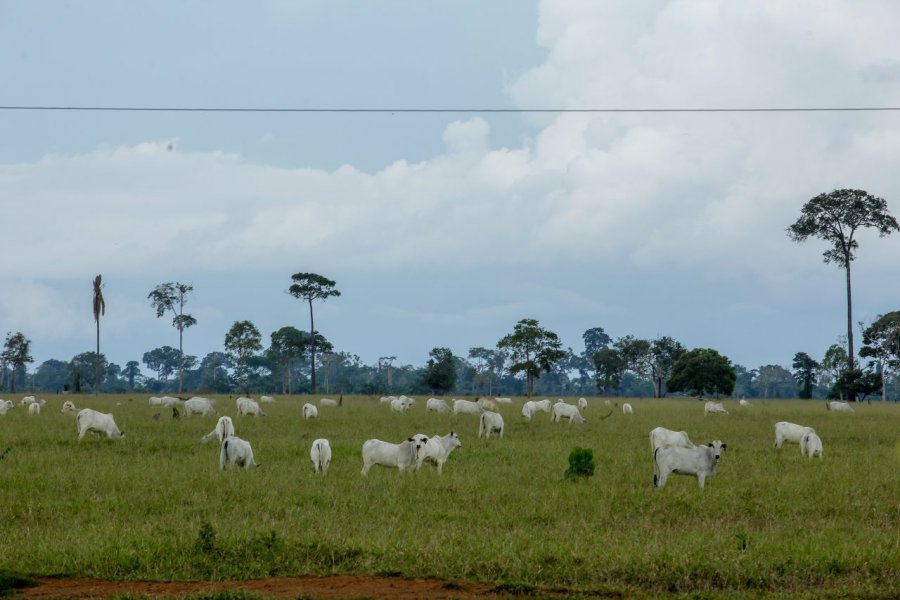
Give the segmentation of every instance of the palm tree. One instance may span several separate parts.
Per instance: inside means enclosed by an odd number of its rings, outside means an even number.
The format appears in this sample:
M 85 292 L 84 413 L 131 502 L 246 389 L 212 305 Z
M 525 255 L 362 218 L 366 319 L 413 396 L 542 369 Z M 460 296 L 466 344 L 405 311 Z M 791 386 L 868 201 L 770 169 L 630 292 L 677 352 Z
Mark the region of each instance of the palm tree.
M 98 274 L 93 281 L 93 288 L 94 292 L 93 299 L 93 313 L 96 325 L 96 348 L 95 371 L 95 394 L 99 393 L 100 383 L 100 316 L 105 314 L 105 302 L 102 292 L 102 276 Z

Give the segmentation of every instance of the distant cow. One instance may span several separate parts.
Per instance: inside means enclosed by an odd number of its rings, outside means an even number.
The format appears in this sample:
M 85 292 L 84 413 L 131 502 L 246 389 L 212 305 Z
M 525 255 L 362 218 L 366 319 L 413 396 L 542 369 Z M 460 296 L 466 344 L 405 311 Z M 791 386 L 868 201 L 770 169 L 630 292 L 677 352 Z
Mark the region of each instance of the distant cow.
M 576 406 L 568 404 L 560 400 L 554 404 L 552 408 L 551 421 L 558 422 L 564 417 L 568 418 L 570 424 L 574 422 L 581 423 L 585 423 L 585 420 Z
M 34 402 L 28 405 L 28 411 L 30 416 L 36 416 L 40 414 L 41 408 L 41 404 Z
M 9 400 L 0 400 L 0 415 L 6 415 L 7 411 L 14 408 L 13 402 Z
M 481 414 L 484 410 L 482 406 L 479 403 L 462 399 L 453 399 L 453 414 Z
M 390 407 L 392 412 L 396 412 L 401 413 L 406 412 L 412 407 L 412 403 L 408 397 L 402 396 L 401 397 L 395 398 L 390 401 Z
M 781 448 L 784 441 L 800 444 L 801 438 L 808 432 L 816 433 L 813 428 L 782 421 L 775 424 L 775 435 L 774 448 Z
M 853 413 L 855 412 L 853 408 L 849 403 L 840 401 L 827 401 L 826 406 L 827 410 L 844 413 Z
M 662 427 L 657 427 L 650 431 L 650 437 L 651 451 L 654 452 L 657 448 L 664 447 L 677 447 L 692 448 L 696 446 L 690 440 L 686 431 L 675 431 Z
M 236 401 L 238 412 L 238 416 L 267 416 L 267 414 L 262 411 L 258 403 L 250 398 L 240 397 Z
M 327 398 L 323 398 L 319 400 L 319 406 L 324 407 L 334 407 L 338 406 L 338 401 L 333 399 Z
M 220 444 L 227 437 L 234 436 L 235 431 L 232 419 L 228 416 L 220 416 L 215 427 L 212 431 L 201 438 L 202 441 L 208 441 L 216 438 Z
M 316 406 L 310 403 L 305 403 L 302 408 L 303 415 L 304 419 L 318 418 L 318 411 Z
M 153 406 L 157 406 L 162 405 L 162 398 L 160 397 L 150 397 L 149 400 L 149 405 Z
M 372 466 L 377 465 L 388 468 L 396 468 L 400 473 L 416 471 L 418 464 L 418 456 L 426 441 L 410 438 L 398 444 L 394 444 L 376 439 L 370 439 L 365 442 L 362 447 L 363 468 L 361 474 L 366 475 Z
M 275 402 L 275 401 L 274 397 L 266 395 L 262 395 L 264 396 L 260 396 L 260 402 L 263 403 L 270 403 Z
M 477 401 L 482 408 L 486 410 L 494 411 L 498 411 L 498 402 L 494 398 L 484 397 L 480 397 Z
M 479 439 L 483 435 L 488 440 L 493 434 L 502 439 L 504 430 L 504 422 L 502 416 L 498 413 L 490 411 L 484 411 L 480 417 L 478 435 Z
M 65 414 L 70 414 L 74 416 L 78 411 L 78 410 L 72 401 L 67 400 L 63 404 L 61 412 Z
M 183 406 L 184 412 L 184 416 L 189 416 L 192 414 L 198 414 L 203 416 L 216 414 L 216 411 L 210 399 L 199 397 L 193 397 L 186 401 L 185 401 Z
M 438 473 L 442 474 L 442 467 L 453 450 L 462 446 L 461 442 L 456 433 L 451 431 L 450 433 L 444 436 L 434 436 L 428 437 L 418 433 L 414 438 L 425 438 L 426 442 L 419 453 L 418 464 L 419 468 L 425 461 L 436 467 Z
M 818 435 L 813 431 L 808 431 L 801 436 L 800 445 L 801 454 L 810 458 L 817 456 L 821 459 L 823 456 L 823 447 L 822 442 Z
M 184 401 L 180 398 L 168 396 L 161 397 L 161 402 L 162 406 L 167 407 L 179 407 L 183 405 Z
M 530 421 L 536 412 L 542 412 L 551 413 L 551 404 L 549 399 L 545 399 L 538 401 L 530 400 L 524 403 L 522 409 L 522 415 L 526 420 Z
M 310 458 L 313 464 L 315 473 L 326 473 L 330 464 L 332 456 L 331 448 L 328 439 L 321 438 L 313 441 L 310 452 Z
M 631 404 L 629 403 L 624 403 L 622 407 L 623 411 L 623 414 L 628 415 L 633 414 L 633 408 Z
M 578 405 L 579 410 L 585 410 L 587 407 L 587 402 L 586 398 L 582 397 L 581 396 L 578 400 L 577 407 Z
M 704 406 L 704 416 L 711 414 L 722 414 L 729 415 L 728 411 L 724 407 L 721 402 L 717 402 L 707 401 Z
M 240 438 L 233 436 L 229 436 L 224 439 L 221 445 L 220 456 L 220 467 L 223 471 L 227 467 L 236 467 L 248 469 L 260 466 L 255 461 L 250 443 Z
M 705 478 L 714 476 L 721 453 L 728 446 L 719 440 L 715 440 L 707 445 L 690 448 L 676 447 L 665 447 L 657 448 L 654 453 L 654 486 L 658 489 L 663 487 L 670 473 L 697 477 L 700 488 L 704 488 Z
M 497 403 L 502 404 L 510 404 L 512 403 L 512 399 L 508 397 L 496 397 L 495 399 Z
M 76 416 L 76 422 L 78 430 L 78 439 L 81 440 L 88 431 L 100 434 L 105 433 L 108 438 L 123 438 L 125 434 L 121 432 L 115 422 L 112 414 L 101 413 L 92 409 L 86 408 L 78 412 Z
M 429 398 L 426 403 L 426 410 L 435 412 L 448 413 L 452 412 L 449 406 L 443 399 L 433 398 Z

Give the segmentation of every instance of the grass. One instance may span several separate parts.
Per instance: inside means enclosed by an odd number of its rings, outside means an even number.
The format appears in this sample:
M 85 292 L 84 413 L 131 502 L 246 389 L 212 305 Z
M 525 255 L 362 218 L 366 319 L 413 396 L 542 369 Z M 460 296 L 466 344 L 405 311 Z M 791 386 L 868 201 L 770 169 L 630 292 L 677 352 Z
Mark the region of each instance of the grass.
M 853 416 L 828 413 L 821 402 L 758 401 L 745 410 L 726 400 L 731 416 L 703 416 L 702 404 L 691 400 L 631 400 L 636 414 L 600 420 L 605 411 L 600 400 L 590 398 L 584 426 L 552 423 L 543 412 L 528 424 L 519 415 L 522 398 L 502 410 L 507 426 L 504 439 L 477 440 L 477 418 L 425 412 L 423 398 L 406 414 L 393 414 L 375 399 L 349 396 L 341 408 L 321 408 L 318 419 L 306 421 L 300 416 L 305 397 L 282 398 L 266 407 L 269 418 L 237 417 L 232 398 L 218 398 L 218 410 L 233 417 L 238 436 L 251 441 L 260 470 L 220 472 L 217 445 L 199 441 L 216 424 L 213 416 L 154 420 L 146 396 L 76 396 L 76 405 L 113 413 L 126 439 L 110 440 L 89 435 L 79 443 L 73 418 L 58 413 L 64 397 L 51 397 L 41 416 L 31 417 L 19 406 L 0 419 L 0 448 L 10 448 L 0 466 L 0 569 L 33 575 L 64 574 L 117 579 L 216 580 L 311 574 L 390 574 L 491 581 L 508 592 L 547 589 L 604 594 L 820 597 L 886 597 L 900 589 L 900 405 L 861 406 Z M 672 476 L 663 490 L 653 490 L 648 432 L 657 425 L 686 430 L 697 444 L 718 438 L 728 443 L 717 475 L 700 491 L 694 478 Z M 371 436 L 396 442 L 414 433 L 444 434 L 457 430 L 464 446 L 452 454 L 441 477 L 430 468 L 406 477 L 378 467 L 362 478 L 360 447 Z M 773 450 L 773 424 L 781 419 L 815 427 L 825 446 L 825 460 L 802 458 L 796 444 Z M 568 457 L 575 446 L 592 450 L 596 469 L 593 477 L 565 479 Z M 334 458 L 327 476 L 315 476 L 308 455 L 311 442 L 320 436 L 330 439 Z

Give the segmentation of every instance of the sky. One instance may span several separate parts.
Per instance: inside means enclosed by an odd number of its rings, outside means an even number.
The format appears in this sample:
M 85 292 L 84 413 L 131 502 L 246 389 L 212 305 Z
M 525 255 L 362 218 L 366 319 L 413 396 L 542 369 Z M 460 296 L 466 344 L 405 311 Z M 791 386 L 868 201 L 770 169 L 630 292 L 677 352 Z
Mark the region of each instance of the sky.
M 146 296 L 160 282 L 192 283 L 186 309 L 198 322 L 184 333 L 184 352 L 200 357 L 223 348 L 225 334 L 235 321 L 252 320 L 265 338 L 282 326 L 309 327 L 308 306 L 287 294 L 293 272 L 316 272 L 334 280 L 342 296 L 314 304 L 316 327 L 337 348 L 373 364 L 382 356 L 397 356 L 396 364 L 423 365 L 434 347 L 447 347 L 463 358 L 473 346 L 492 348 L 522 318 L 534 318 L 579 353 L 585 329 L 601 326 L 612 338 L 673 336 L 688 348 L 714 348 L 739 365 L 790 364 L 797 351 L 819 358 L 846 333 L 845 273 L 822 260 L 825 241 L 792 242 L 785 233 L 809 198 L 840 188 L 858 188 L 885 199 L 893 215 L 900 216 L 900 111 L 695 113 L 475 112 L 479 109 L 640 109 L 859 107 L 900 107 L 900 4 L 890 0 L 799 0 L 790 2 L 525 0 L 269 1 L 39 2 L 4 0 L 0 4 L 0 106 L 426 109 L 468 109 L 460 112 L 168 112 L 0 110 L 0 219 L 5 256 L 0 269 L 0 333 L 22 331 L 32 342 L 33 368 L 48 359 L 67 360 L 96 346 L 91 281 L 102 273 L 107 311 L 101 322 L 101 351 L 121 366 L 155 347 L 179 345 L 170 317 L 158 319 Z M 853 271 L 853 322 L 868 322 L 900 307 L 900 238 L 863 230 Z

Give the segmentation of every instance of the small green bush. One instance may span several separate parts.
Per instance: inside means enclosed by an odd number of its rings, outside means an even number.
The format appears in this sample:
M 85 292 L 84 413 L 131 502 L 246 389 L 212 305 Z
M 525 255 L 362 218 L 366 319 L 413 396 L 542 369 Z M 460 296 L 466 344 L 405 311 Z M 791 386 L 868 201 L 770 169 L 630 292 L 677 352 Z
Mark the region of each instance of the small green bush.
M 586 477 L 593 476 L 595 468 L 593 457 L 593 453 L 591 449 L 579 447 L 575 447 L 570 454 L 568 460 L 569 466 L 565 473 L 565 478 Z

